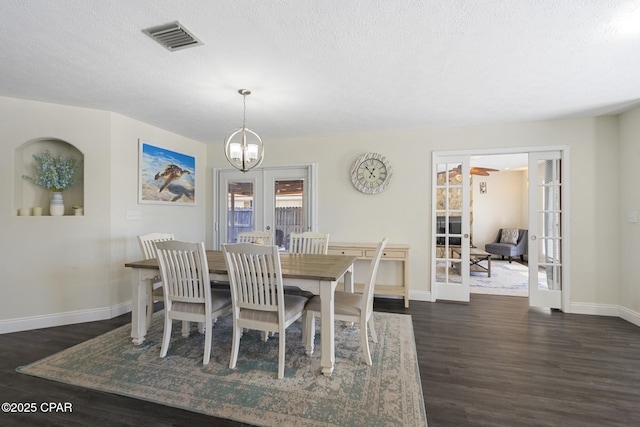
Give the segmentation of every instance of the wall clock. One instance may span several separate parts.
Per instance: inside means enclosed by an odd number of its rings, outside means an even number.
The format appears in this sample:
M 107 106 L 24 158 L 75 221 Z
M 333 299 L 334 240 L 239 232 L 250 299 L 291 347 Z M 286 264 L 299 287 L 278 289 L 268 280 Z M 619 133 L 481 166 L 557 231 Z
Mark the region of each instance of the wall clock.
M 351 176 L 352 182 L 356 189 L 366 194 L 376 194 L 384 191 L 390 182 L 392 177 L 392 168 L 390 162 L 382 155 L 375 153 L 368 153 L 357 158 L 352 167 L 351 172 Z

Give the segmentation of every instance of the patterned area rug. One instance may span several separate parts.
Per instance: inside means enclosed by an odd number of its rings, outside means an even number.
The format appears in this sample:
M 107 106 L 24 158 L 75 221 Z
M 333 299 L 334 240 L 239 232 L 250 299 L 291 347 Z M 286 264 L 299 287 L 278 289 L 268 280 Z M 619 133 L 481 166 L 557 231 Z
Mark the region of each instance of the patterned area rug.
M 319 330 L 316 336 L 316 350 L 311 357 L 306 356 L 298 321 L 288 329 L 285 378 L 277 380 L 278 336 L 262 342 L 257 331 L 248 331 L 241 340 L 239 359 L 235 371 L 228 368 L 231 344 L 231 317 L 220 318 L 214 327 L 211 361 L 207 366 L 202 365 L 204 337 L 194 328 L 190 337 L 182 338 L 179 321 L 175 323 L 168 355 L 163 360 L 159 357 L 162 334 L 163 312 L 156 312 L 146 342 L 136 347 L 130 341 L 130 325 L 125 326 L 29 365 L 17 368 L 18 372 L 83 387 L 141 399 L 183 409 L 261 426 L 426 426 L 427 420 L 418 367 L 411 317 L 407 315 L 374 313 L 379 343 L 370 342 L 374 366 L 365 366 L 360 345 L 359 328 L 336 324 L 336 368 L 331 378 L 320 374 Z
M 529 271 L 528 267 L 515 261 L 511 263 L 507 261 L 497 260 L 492 260 L 491 265 L 491 276 L 489 279 L 486 273 L 480 272 L 470 272 L 470 293 L 502 295 L 528 297 L 528 289 Z M 539 282 L 543 283 L 547 281 L 544 273 L 540 272 Z M 486 267 L 486 260 L 479 263 Z

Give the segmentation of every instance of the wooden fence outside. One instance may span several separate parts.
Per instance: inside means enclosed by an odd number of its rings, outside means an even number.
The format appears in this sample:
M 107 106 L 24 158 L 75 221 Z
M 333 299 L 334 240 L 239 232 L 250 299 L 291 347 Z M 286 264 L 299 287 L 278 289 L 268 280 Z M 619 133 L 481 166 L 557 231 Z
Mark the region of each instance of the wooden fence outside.
M 277 207 L 275 211 L 275 244 L 282 247 L 288 248 L 289 237 L 291 233 L 297 233 L 305 231 L 304 218 L 304 212 L 302 207 Z M 254 213 L 253 208 L 237 208 L 228 212 L 228 217 L 230 221 L 228 225 L 228 241 L 233 242 L 237 241 L 237 236 L 239 232 L 254 231 Z

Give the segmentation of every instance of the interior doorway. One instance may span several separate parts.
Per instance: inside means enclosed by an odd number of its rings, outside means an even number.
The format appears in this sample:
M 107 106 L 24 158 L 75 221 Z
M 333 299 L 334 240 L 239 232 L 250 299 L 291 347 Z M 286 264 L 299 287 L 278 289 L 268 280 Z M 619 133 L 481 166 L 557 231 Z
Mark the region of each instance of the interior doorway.
M 563 309 L 570 301 L 569 258 L 569 147 L 564 146 L 462 151 L 434 152 L 432 162 L 432 245 L 431 268 L 432 300 L 470 301 L 470 269 L 477 267 L 486 272 L 488 278 L 497 275 L 496 264 L 482 268 L 480 261 L 494 260 L 481 247 L 497 236 L 497 230 L 501 230 L 500 243 L 526 242 L 526 250 L 517 254 L 528 257 L 528 301 L 531 306 Z M 522 179 L 508 179 L 508 184 L 520 186 L 522 190 L 512 193 L 501 192 L 490 177 L 500 172 L 500 168 L 491 168 L 488 163 L 490 156 L 523 154 L 527 156 L 527 170 L 522 172 Z M 486 196 L 495 190 L 499 202 L 491 203 L 494 211 L 479 217 L 479 198 L 471 203 L 472 189 L 478 195 Z M 484 219 L 496 221 L 492 226 L 480 227 Z M 515 217 L 508 215 L 510 209 L 519 212 Z M 511 259 L 511 270 L 518 266 Z M 476 166 L 479 158 L 484 164 Z M 483 178 L 473 181 L 475 175 Z M 504 235 L 512 238 L 503 241 Z M 515 255 L 510 250 L 505 255 Z M 501 156 L 495 159 L 507 159 Z M 496 254 L 503 255 L 500 250 Z
M 509 228 L 523 230 L 528 230 L 528 153 L 521 153 L 474 155 L 470 157 L 470 228 L 472 245 L 481 251 L 492 252 L 486 250 L 486 244 L 499 243 L 502 236 L 500 230 Z M 501 295 L 528 298 L 529 274 L 527 254 L 514 256 L 510 259 L 494 253 L 487 255 L 481 254 L 470 260 L 474 268 L 470 269 L 469 289 L 472 294 L 482 294 Z M 519 245 L 526 247 L 526 240 Z

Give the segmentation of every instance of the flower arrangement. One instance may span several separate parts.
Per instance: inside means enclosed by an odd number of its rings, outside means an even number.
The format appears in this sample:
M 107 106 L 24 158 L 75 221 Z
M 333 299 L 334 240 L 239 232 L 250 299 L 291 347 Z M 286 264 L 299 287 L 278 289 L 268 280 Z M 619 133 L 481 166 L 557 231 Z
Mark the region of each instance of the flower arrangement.
M 44 150 L 41 155 L 33 155 L 35 162 L 36 178 L 25 175 L 22 177 L 38 185 L 55 192 L 61 192 L 69 188 L 77 183 L 76 174 L 78 169 L 75 157 L 64 158 L 64 156 L 54 157 L 48 150 Z

